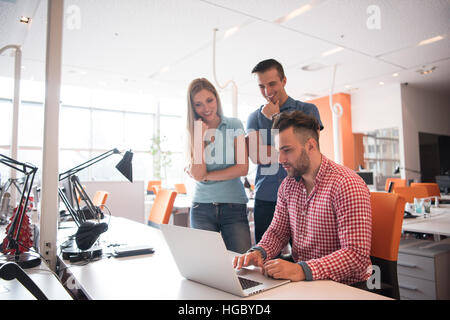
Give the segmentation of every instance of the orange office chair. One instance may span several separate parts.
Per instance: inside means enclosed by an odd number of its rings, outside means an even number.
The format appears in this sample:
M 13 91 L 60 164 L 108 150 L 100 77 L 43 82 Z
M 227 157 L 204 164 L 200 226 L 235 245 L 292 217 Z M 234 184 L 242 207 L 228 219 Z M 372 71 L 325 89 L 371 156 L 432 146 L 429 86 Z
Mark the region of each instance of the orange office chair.
M 426 188 L 422 186 L 416 186 L 412 187 L 399 187 L 395 188 L 393 192 L 404 198 L 406 202 L 410 203 L 414 203 L 414 198 L 424 198 L 428 197 L 428 192 Z
M 396 299 L 400 299 L 397 274 L 397 263 L 398 253 L 401 235 L 404 212 L 405 200 L 397 194 L 381 192 L 371 192 L 372 226 L 371 251 L 371 260 L 373 265 L 380 267 L 381 289 L 370 290 L 380 294 Z
M 92 200 L 92 203 L 96 206 L 100 208 L 102 211 L 104 208 L 104 206 L 109 195 L 110 194 L 106 191 L 96 191 Z
M 411 183 L 411 187 L 424 187 L 427 189 L 428 197 L 440 197 L 441 193 L 440 194 L 440 189 L 437 183 Z
M 186 194 L 187 192 L 185 184 L 181 183 L 179 184 L 174 184 L 175 191 L 179 194 Z
M 155 198 L 152 206 L 150 212 L 147 224 L 158 229 L 160 224 L 168 224 L 170 216 L 172 212 L 174 203 L 177 193 L 176 191 L 164 189 L 160 189 Z
M 160 185 L 153 185 L 152 188 L 153 194 L 157 195 L 160 190 L 162 189 Z
M 406 181 L 406 179 L 396 178 L 387 178 L 386 181 L 385 186 L 385 190 L 387 193 L 389 186 L 390 182 L 392 182 L 394 183 L 393 187 L 391 191 L 398 187 L 405 187 L 407 186 Z
M 154 194 L 153 186 L 156 185 L 160 186 L 161 188 L 161 180 L 152 180 L 148 182 L 147 190 L 147 194 Z

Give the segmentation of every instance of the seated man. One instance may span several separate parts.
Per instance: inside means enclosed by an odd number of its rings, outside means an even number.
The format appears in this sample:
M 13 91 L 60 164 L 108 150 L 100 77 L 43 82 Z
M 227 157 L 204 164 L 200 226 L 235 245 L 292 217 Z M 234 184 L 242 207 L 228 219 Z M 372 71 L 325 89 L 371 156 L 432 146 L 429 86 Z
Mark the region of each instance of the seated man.
M 277 114 L 272 128 L 278 130 L 275 141 L 276 147 L 279 151 L 279 160 L 288 174 L 280 186 L 273 221 L 258 244 L 243 255 L 235 257 L 233 263 L 237 269 L 250 265 L 259 266 L 268 276 L 278 279 L 288 279 L 292 281 L 330 279 L 341 283 L 350 284 L 367 280 L 371 274 L 370 250 L 371 246 L 371 216 L 370 193 L 363 180 L 353 171 L 328 159 L 320 153 L 318 137 L 319 124 L 316 119 L 299 111 Z M 292 257 L 295 263 L 280 259 L 274 259 L 288 242 L 292 237 Z

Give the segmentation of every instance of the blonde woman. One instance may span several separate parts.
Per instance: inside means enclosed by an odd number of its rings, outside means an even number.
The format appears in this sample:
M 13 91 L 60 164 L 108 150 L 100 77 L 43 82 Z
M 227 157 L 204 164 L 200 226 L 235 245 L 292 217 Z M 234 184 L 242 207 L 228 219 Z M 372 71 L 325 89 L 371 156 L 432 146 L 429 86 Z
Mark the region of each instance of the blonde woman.
M 247 215 L 247 198 L 240 177 L 248 174 L 248 157 L 245 145 L 245 133 L 241 121 L 235 118 L 228 118 L 223 115 L 220 99 L 216 89 L 207 79 L 202 78 L 193 80 L 189 86 L 187 104 L 188 158 L 190 164 L 186 172 L 196 181 L 194 196 L 190 212 L 190 223 L 193 228 L 220 232 L 228 250 L 242 253 L 247 251 L 251 246 L 250 233 Z

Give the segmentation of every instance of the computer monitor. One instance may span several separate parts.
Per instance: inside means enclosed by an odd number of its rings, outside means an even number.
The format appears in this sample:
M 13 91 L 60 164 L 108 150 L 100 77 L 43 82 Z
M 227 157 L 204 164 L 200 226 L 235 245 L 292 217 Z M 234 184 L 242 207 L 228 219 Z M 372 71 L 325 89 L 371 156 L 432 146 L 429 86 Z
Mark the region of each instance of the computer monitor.
M 357 171 L 356 173 L 363 179 L 367 186 L 372 187 L 374 186 L 374 181 L 373 172 L 369 171 Z
M 448 195 L 448 193 L 450 186 L 450 176 L 446 175 L 441 175 L 443 176 L 436 176 L 435 178 L 438 185 L 441 191 L 442 192 L 446 195 Z
M 73 192 L 72 185 L 70 181 L 70 178 L 65 178 L 67 179 L 62 180 L 61 185 L 63 189 L 63 191 L 71 207 L 74 208 L 74 197 Z

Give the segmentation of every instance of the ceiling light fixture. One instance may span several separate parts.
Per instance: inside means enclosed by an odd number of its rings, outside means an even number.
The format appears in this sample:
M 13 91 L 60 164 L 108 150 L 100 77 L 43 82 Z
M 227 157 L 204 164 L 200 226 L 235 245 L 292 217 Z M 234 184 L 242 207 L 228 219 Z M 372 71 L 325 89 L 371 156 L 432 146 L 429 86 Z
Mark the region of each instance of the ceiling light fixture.
M 169 71 L 170 67 L 168 66 L 164 67 L 160 70 L 160 73 L 164 73 L 168 71 Z
M 393 73 L 392 75 L 393 77 L 397 77 L 400 75 L 397 73 Z
M 239 26 L 235 26 L 229 29 L 225 32 L 224 37 L 227 38 L 229 37 L 238 31 L 239 31 Z
M 19 20 L 22 24 L 23 23 L 27 24 L 31 23 L 31 19 L 32 21 L 31 17 L 21 16 Z
M 318 96 L 317 94 L 309 93 L 304 93 L 303 96 L 304 98 L 309 99 L 317 98 Z
M 380 80 L 379 85 L 384 85 L 385 84 L 382 80 L 381 82 Z
M 300 70 L 307 71 L 311 72 L 320 70 L 326 67 L 325 65 L 318 63 L 313 63 L 306 65 L 300 68 L 302 69 Z
M 433 43 L 441 40 L 445 38 L 444 37 L 439 35 L 440 36 L 438 36 L 424 40 L 418 43 L 418 46 L 421 46 Z
M 323 57 L 331 55 L 341 51 L 345 49 L 342 47 L 338 47 L 333 49 L 332 49 L 323 53 L 322 54 Z
M 312 5 L 310 4 L 306 4 L 299 8 L 294 10 L 285 16 L 282 17 L 275 20 L 274 22 L 278 24 L 280 24 L 288 21 L 312 9 Z
M 427 69 L 426 68 L 424 65 L 423 68 L 415 71 L 421 74 L 421 75 L 425 75 L 430 74 L 435 70 L 436 70 L 437 67 L 435 66 L 432 67 Z

